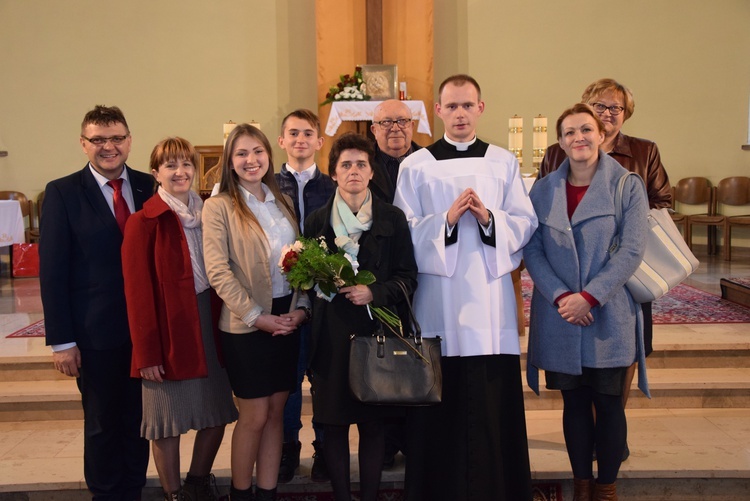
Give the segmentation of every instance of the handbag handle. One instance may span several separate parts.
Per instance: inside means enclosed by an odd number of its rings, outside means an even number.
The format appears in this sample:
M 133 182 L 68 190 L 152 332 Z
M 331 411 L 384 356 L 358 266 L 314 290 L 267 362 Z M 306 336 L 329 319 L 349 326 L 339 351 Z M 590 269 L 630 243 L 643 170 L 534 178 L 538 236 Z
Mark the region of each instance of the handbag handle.
M 616 251 L 619 246 L 619 229 L 622 219 L 622 199 L 625 182 L 629 176 L 636 176 L 641 179 L 639 175 L 633 172 L 629 172 L 620 176 L 614 198 L 615 218 L 615 223 L 618 230 L 614 237 L 611 245 L 608 251 L 611 254 Z
M 407 306 L 408 307 L 409 319 L 412 324 L 414 331 L 414 335 L 416 342 L 416 344 L 420 344 L 422 339 L 421 332 L 421 327 L 419 323 L 416 318 L 410 298 L 406 287 L 402 280 L 398 279 L 394 280 L 402 291 L 404 295 Z

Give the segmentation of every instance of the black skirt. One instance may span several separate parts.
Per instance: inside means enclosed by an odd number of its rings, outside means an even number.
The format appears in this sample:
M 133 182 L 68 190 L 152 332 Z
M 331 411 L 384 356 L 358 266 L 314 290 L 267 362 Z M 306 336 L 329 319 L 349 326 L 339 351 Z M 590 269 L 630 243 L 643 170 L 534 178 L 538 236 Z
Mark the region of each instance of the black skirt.
M 243 334 L 234 334 L 220 331 L 225 365 L 233 392 L 239 398 L 247 399 L 265 397 L 283 391 L 294 391 L 297 377 L 296 372 L 300 339 L 298 330 L 289 335 L 275 336 L 267 332 L 259 330 Z M 277 315 L 288 312 L 291 304 L 292 295 L 273 299 L 272 314 Z
M 546 384 L 546 388 L 552 390 L 573 390 L 583 386 L 591 387 L 596 392 L 608 395 L 617 396 L 622 396 L 627 367 L 607 368 L 594 368 L 582 367 L 582 375 L 573 375 L 551 371 L 545 371 Z

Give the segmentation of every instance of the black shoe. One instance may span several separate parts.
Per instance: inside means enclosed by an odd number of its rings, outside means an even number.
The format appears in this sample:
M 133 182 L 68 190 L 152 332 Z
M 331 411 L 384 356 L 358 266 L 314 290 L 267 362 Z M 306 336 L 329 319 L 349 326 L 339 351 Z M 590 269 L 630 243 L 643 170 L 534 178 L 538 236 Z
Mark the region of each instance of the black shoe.
M 313 460 L 310 477 L 312 482 L 327 482 L 330 480 L 323 452 L 323 443 L 317 440 L 312 443 L 314 449 Z
M 282 453 L 278 477 L 278 483 L 289 483 L 293 478 L 296 470 L 299 466 L 300 462 L 301 443 L 299 441 L 295 442 L 282 443 Z
M 218 501 L 221 496 L 217 486 L 215 477 L 212 473 L 205 476 L 194 476 L 188 473 L 182 488 L 184 496 L 184 501 Z

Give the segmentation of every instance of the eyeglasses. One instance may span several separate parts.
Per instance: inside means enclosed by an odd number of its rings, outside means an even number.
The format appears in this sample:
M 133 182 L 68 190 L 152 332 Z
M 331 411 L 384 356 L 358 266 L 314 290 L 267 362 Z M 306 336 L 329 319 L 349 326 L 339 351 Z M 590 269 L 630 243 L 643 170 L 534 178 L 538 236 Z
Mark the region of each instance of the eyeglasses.
M 98 137 L 89 138 L 81 135 L 82 138 L 88 141 L 92 144 L 96 146 L 104 146 L 107 142 L 111 142 L 114 145 L 119 145 L 123 143 L 130 135 L 122 135 L 106 137 Z
M 618 115 L 623 112 L 625 108 L 621 106 L 617 105 L 607 106 L 601 103 L 592 103 L 591 105 L 597 113 L 604 113 L 605 110 L 609 110 L 610 114 L 614 116 Z
M 379 125 L 384 129 L 390 129 L 395 123 L 398 127 L 402 129 L 412 122 L 412 118 L 403 118 L 395 120 L 387 119 L 379 121 L 372 122 Z

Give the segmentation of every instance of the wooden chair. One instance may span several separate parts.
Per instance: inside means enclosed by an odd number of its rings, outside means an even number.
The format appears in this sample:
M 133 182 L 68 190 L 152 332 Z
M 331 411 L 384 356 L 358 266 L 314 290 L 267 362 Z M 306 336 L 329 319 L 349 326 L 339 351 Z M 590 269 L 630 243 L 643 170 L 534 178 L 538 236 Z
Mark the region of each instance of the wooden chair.
M 26 243 L 30 243 L 34 238 L 32 232 L 36 232 L 36 237 L 38 240 L 38 232 L 36 229 L 33 214 L 33 204 L 23 193 L 15 191 L 0 191 L 0 200 L 17 200 L 20 204 L 22 215 L 24 219 L 25 229 L 25 239 Z
M 673 210 L 671 214 L 672 219 L 678 227 L 683 226 L 683 236 L 690 247 L 692 244 L 692 234 L 689 219 L 695 216 L 710 216 L 714 207 L 713 202 L 713 191 L 708 179 L 703 177 L 691 177 L 679 180 L 676 186 L 672 187 Z M 681 212 L 685 208 L 682 206 L 697 206 L 704 207 L 704 212 L 692 215 Z M 709 237 L 709 253 L 716 252 L 711 243 L 715 240 Z
M 716 201 L 723 206 L 745 206 L 750 205 L 750 177 L 742 176 L 736 176 L 723 179 L 719 182 L 716 192 Z M 724 224 L 724 260 L 731 260 L 731 232 L 733 226 L 750 226 L 750 214 L 733 216 L 725 215 Z

